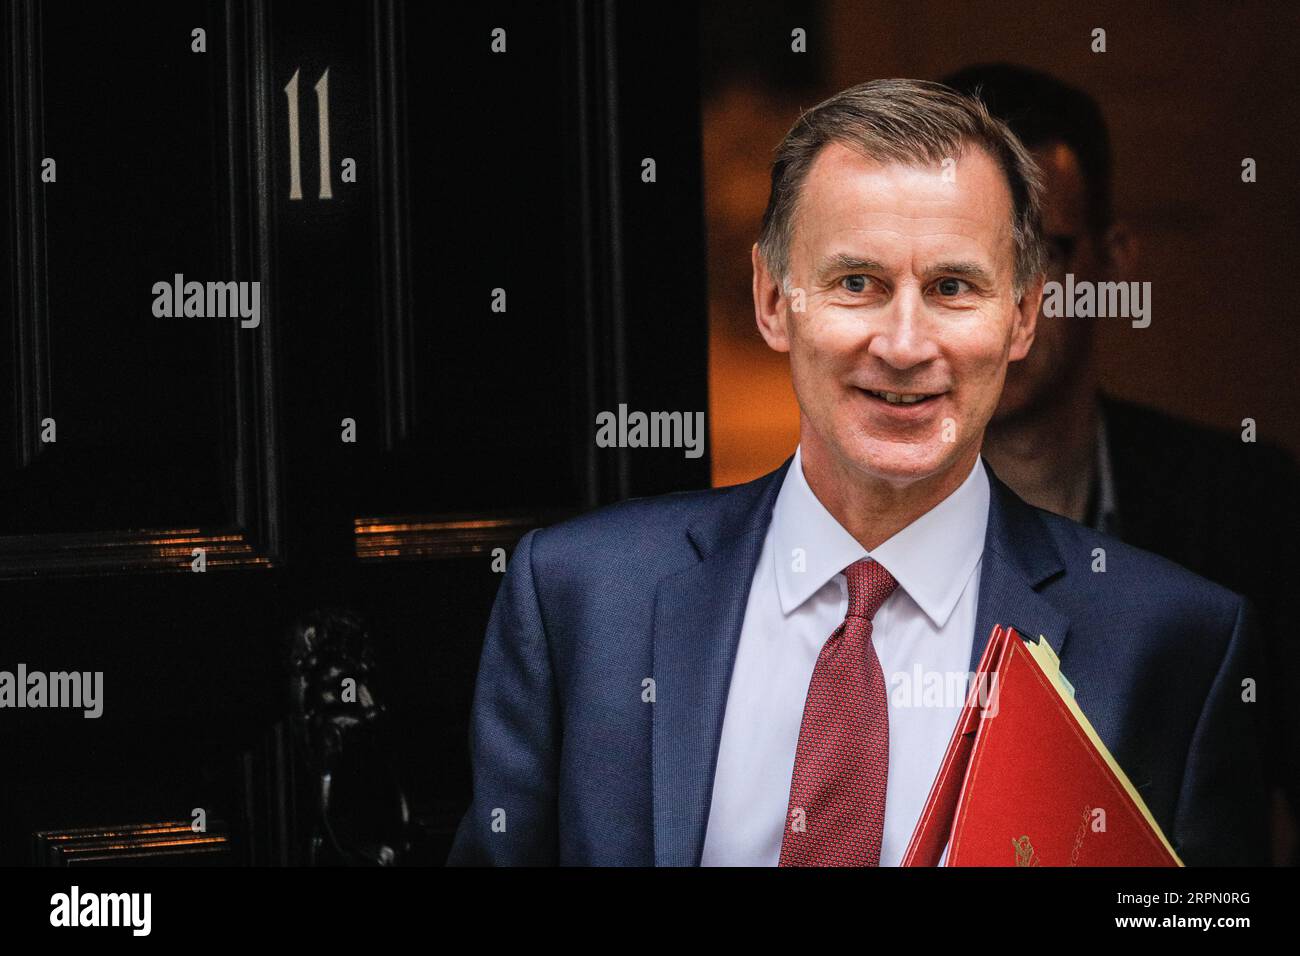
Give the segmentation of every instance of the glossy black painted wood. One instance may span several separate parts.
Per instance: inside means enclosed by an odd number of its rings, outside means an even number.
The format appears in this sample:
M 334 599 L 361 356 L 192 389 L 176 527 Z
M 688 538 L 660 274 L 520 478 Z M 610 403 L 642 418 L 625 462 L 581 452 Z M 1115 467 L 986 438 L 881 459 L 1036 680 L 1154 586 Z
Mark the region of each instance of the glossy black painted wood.
M 284 860 L 286 807 L 272 731 L 285 709 L 281 640 L 293 621 L 322 604 L 355 609 L 368 620 L 399 739 L 397 759 L 428 837 L 416 857 L 437 863 L 468 795 L 467 718 L 484 623 L 501 576 L 491 558 L 529 528 L 623 496 L 707 485 L 708 458 L 686 459 L 680 449 L 597 449 L 594 415 L 617 407 L 704 412 L 706 360 L 695 33 L 691 23 L 601 3 L 477 4 L 456 8 L 402 2 L 164 2 L 108 6 L 13 0 L 5 14 L 3 316 L 0 494 L 0 669 L 103 670 L 105 715 L 94 721 L 66 711 L 0 710 L 0 863 L 27 862 L 34 831 L 188 818 L 198 806 L 227 824 L 235 858 L 259 864 Z M 262 282 L 262 326 L 243 330 L 235 320 L 154 318 L 150 286 L 179 272 L 188 279 Z M 316 83 L 328 69 L 331 199 L 319 199 Z M 302 199 L 291 199 L 286 84 L 298 72 Z M 507 29 L 508 54 L 490 52 L 492 28 Z M 658 183 L 640 182 L 642 157 L 656 158 Z M 43 418 L 56 419 L 58 442 L 40 442 Z M 40 181 L 44 156 L 57 159 L 57 182 Z M 190 571 L 194 546 L 210 555 L 207 572 Z M 207 52 L 190 52 L 193 28 L 207 30 Z M 506 312 L 491 311 L 493 289 L 506 290 Z M 342 181 L 343 160 L 356 161 L 356 183 Z M 355 421 L 356 442 L 342 442 L 343 419 Z

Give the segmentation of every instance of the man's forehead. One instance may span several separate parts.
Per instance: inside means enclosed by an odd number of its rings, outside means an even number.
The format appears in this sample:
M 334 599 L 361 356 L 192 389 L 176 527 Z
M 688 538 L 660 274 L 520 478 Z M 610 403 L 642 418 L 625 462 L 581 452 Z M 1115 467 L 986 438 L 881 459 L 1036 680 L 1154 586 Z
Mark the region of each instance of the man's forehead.
M 969 148 L 960 154 L 935 163 L 882 161 L 863 155 L 839 143 L 831 143 L 819 152 L 804 183 L 804 202 L 824 206 L 824 212 L 852 215 L 858 205 L 868 205 L 871 212 L 898 215 L 969 217 L 996 227 L 1010 221 L 1011 195 L 1004 174 L 983 149 Z
M 874 160 L 836 142 L 820 151 L 805 181 L 797 230 L 801 245 L 819 248 L 855 241 L 889 242 L 891 238 L 919 240 L 929 245 L 950 243 L 968 246 L 983 246 L 994 256 L 1000 248 L 1010 250 L 1011 197 L 1004 174 L 983 149 L 969 148 L 948 163 L 916 164 Z

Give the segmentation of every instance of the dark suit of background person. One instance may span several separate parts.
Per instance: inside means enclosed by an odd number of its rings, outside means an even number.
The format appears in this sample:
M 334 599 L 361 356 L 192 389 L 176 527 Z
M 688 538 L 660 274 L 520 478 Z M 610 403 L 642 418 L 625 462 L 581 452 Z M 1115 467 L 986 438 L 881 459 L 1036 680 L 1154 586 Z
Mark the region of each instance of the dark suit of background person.
M 451 865 L 698 865 L 703 851 L 718 744 L 748 591 L 787 463 L 775 472 L 742 486 L 627 501 L 525 536 L 515 552 L 493 608 L 483 651 L 472 718 L 473 801 L 460 825 L 449 860 Z M 1253 707 L 1239 703 L 1240 679 L 1260 672 L 1249 656 L 1247 606 L 1239 597 L 1165 561 L 1024 503 L 990 473 L 991 495 L 971 671 L 995 623 L 1011 623 L 1026 634 L 1045 635 L 1077 690 L 1078 701 L 1187 865 L 1262 863 L 1267 857 L 1261 769 L 1251 746 Z M 1108 574 L 1091 571 L 1093 548 L 1107 548 Z M 656 702 L 643 702 L 643 680 L 654 675 Z M 494 812 L 505 810 L 506 830 L 493 832 Z M 1195 697 L 1176 688 L 1197 687 Z
M 1063 409 L 1049 413 L 1036 425 L 1043 434 L 1074 426 L 1077 439 L 1092 440 L 1090 488 L 1078 513 L 1043 499 L 1036 502 L 1146 550 L 1159 554 L 1251 599 L 1258 611 L 1271 692 L 1260 696 L 1268 722 L 1265 763 L 1271 787 L 1284 793 L 1294 819 L 1300 816 L 1300 701 L 1291 689 L 1300 686 L 1300 644 L 1288 613 L 1300 571 L 1300 477 L 1293 459 L 1283 450 L 1266 442 L 1244 443 L 1239 433 L 1211 429 L 1102 394 L 1097 387 L 1092 348 L 1092 321 L 1076 319 L 1056 328 L 1040 317 L 1036 351 L 1050 348 L 1049 336 L 1058 335 L 1059 358 L 1036 365 L 1026 361 L 1010 368 L 1003 404 L 990 427 L 984 451 L 1008 483 L 1034 501 L 1027 484 L 1017 483 L 1004 456 L 1017 454 L 1012 443 L 999 444 L 1000 430 L 1012 417 L 1024 418 L 1025 407 L 1061 401 L 1093 404 L 1094 420 Z M 1057 181 L 1065 192 L 1077 187 L 1083 202 L 1061 201 L 1054 211 L 1050 176 L 1044 221 L 1060 274 L 1070 270 L 1079 278 L 1133 278 L 1124 274 L 1133 254 L 1132 237 L 1111 218 L 1111 161 L 1107 128 L 1098 106 L 1088 95 L 1045 74 L 1017 66 L 994 64 L 966 68 L 943 81 L 962 92 L 978 92 L 993 114 L 1004 120 L 1044 166 L 1051 163 L 1053 148 L 1064 148 L 1073 164 Z M 1091 264 L 1107 276 L 1079 275 L 1091 254 Z M 1300 848 L 1282 862 L 1299 863 Z

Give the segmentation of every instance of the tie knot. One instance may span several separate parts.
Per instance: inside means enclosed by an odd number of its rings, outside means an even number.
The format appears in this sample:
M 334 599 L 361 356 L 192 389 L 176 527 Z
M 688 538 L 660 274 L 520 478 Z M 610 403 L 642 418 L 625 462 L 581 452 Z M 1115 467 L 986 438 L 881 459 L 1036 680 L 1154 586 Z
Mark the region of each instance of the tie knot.
M 877 562 L 865 557 L 846 568 L 844 572 L 846 577 L 848 594 L 848 609 L 846 617 L 860 617 L 870 621 L 876 612 L 897 586 L 897 581 L 885 567 Z

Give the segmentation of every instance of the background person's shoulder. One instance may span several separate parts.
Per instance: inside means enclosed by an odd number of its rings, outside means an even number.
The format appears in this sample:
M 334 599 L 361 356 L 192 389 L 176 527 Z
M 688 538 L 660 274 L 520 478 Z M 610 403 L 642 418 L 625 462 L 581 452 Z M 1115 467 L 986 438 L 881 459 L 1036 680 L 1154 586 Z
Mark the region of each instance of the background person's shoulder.
M 1300 546 L 1296 530 L 1300 525 L 1300 470 L 1288 450 L 1270 441 L 1267 421 L 1252 435 L 1245 434 L 1246 426 L 1236 430 L 1206 427 L 1145 407 L 1107 398 L 1103 403 L 1122 537 L 1140 547 L 1155 551 L 1249 596 L 1270 614 L 1281 614 L 1300 563 Z
M 1143 470 L 1157 477 L 1166 475 L 1184 477 L 1201 472 L 1265 482 L 1281 479 L 1296 480 L 1296 460 L 1285 448 L 1268 439 L 1266 428 L 1262 433 L 1257 421 L 1250 442 L 1243 438 L 1248 426 L 1244 424 L 1237 428 L 1217 428 L 1194 422 L 1151 407 L 1103 395 L 1101 399 L 1112 454 L 1123 460 L 1131 458 L 1142 462 Z

